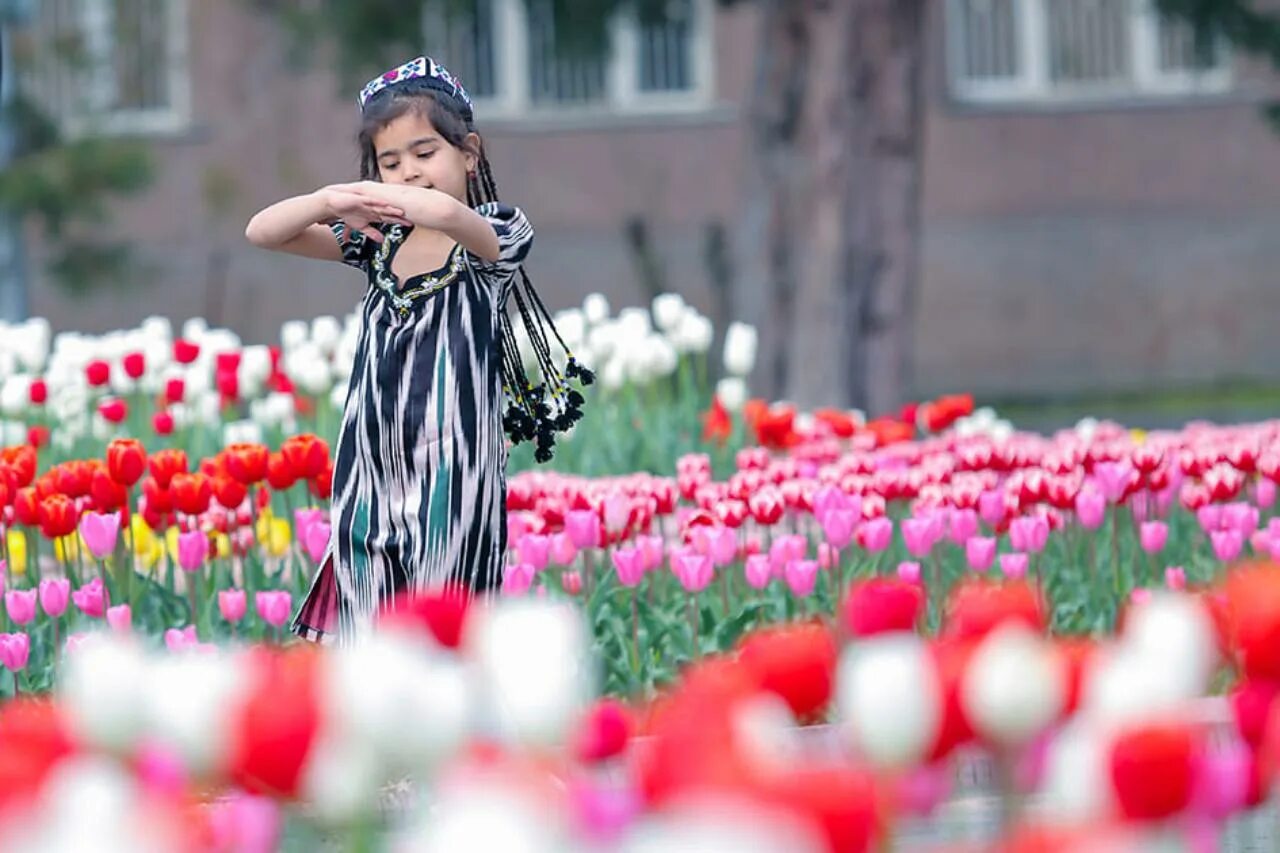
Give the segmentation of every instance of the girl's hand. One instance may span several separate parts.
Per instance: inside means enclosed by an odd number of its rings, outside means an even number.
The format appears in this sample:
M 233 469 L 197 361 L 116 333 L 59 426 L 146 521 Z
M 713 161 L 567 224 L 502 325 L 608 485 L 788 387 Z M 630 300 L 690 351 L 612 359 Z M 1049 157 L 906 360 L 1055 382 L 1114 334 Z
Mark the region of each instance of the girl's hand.
M 322 191 L 326 210 L 332 218 L 341 220 L 348 230 L 358 231 L 376 242 L 382 242 L 383 236 L 372 224 L 378 222 L 406 225 L 412 224 L 405 218 L 403 209 L 369 193 L 360 184 L 346 184 L 327 187 Z

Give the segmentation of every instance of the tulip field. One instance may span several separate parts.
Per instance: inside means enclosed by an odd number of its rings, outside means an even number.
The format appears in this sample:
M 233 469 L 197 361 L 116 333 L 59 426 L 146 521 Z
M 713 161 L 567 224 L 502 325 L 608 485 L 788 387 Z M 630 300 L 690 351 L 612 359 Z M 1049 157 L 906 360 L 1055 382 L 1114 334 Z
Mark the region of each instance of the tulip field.
M 508 552 L 501 592 L 483 603 L 442 591 L 405 599 L 358 643 L 321 649 L 291 639 L 286 628 L 328 547 L 330 459 L 354 343 L 351 319 L 286 325 L 278 347 L 244 346 L 228 331 L 153 319 L 129 333 L 54 336 L 38 321 L 0 331 L 0 837 L 24 850 L 262 851 L 336 843 L 337 849 L 574 851 L 1213 850 L 1227 822 L 1267 806 L 1280 755 L 1280 618 L 1280 421 L 1145 432 L 1090 420 L 1048 436 L 1020 431 L 963 393 L 921 402 L 884 417 L 753 400 L 754 330 L 735 325 L 713 358 L 711 324 L 675 297 L 614 316 L 595 298 L 559 319 L 574 352 L 598 373 L 583 420 L 544 467 L 514 447 L 508 489 Z M 934 817 L 951 796 L 957 766 L 978 756 L 991 764 L 998 812 L 991 836 L 969 847 L 944 841 L 908 848 L 900 829 Z

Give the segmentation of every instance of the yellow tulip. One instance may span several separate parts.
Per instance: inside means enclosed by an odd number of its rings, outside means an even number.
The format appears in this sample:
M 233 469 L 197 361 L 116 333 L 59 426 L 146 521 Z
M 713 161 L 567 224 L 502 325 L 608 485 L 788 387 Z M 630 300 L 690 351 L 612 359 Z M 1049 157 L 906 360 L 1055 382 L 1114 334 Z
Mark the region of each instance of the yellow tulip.
M 213 535 L 213 546 L 212 553 L 221 558 L 227 558 L 231 553 L 231 543 L 228 535 L 220 532 L 215 532 Z
M 1146 430 L 1134 428 L 1130 430 L 1130 435 L 1135 444 L 1140 445 L 1144 443 L 1147 437 L 1147 432 Z
M 149 570 L 154 567 L 164 553 L 164 547 L 159 539 L 140 514 L 134 514 L 131 519 L 130 532 L 130 545 L 144 567 Z
M 7 544 L 9 563 L 9 569 L 16 574 L 23 574 L 27 568 L 27 542 L 24 531 L 19 530 L 10 530 L 7 535 Z
M 57 538 L 54 542 L 55 557 L 60 562 L 78 561 L 83 553 L 87 556 L 88 552 L 78 531 L 76 533 L 66 536 Z
M 271 557 L 282 557 L 288 552 L 292 538 L 290 526 L 286 520 L 277 518 L 271 520 L 268 536 L 260 540 Z

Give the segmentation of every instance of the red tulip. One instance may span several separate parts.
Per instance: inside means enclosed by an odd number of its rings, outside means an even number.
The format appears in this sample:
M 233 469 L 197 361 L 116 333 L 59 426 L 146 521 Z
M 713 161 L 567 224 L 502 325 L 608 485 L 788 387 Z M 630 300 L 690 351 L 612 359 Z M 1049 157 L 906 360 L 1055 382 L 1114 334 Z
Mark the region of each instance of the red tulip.
M 100 415 L 109 423 L 118 424 L 123 422 L 128 417 L 128 407 L 124 400 L 117 398 L 109 398 L 100 402 L 98 409 Z
M 32 405 L 41 406 L 47 401 L 48 393 L 47 384 L 44 379 L 34 379 L 29 388 L 29 399 Z
M 226 468 L 229 475 L 245 485 L 253 485 L 265 479 L 267 475 L 269 452 L 265 445 L 248 443 L 231 444 L 225 451 Z
M 906 582 L 895 578 L 873 578 L 858 583 L 852 587 L 842 607 L 844 627 L 853 637 L 865 637 L 887 632 L 914 631 L 924 606 L 923 590 L 918 584 Z
M 436 592 L 402 596 L 379 617 L 379 627 L 391 630 L 405 630 L 427 636 L 446 648 L 456 649 L 460 646 L 470 604 L 468 597 L 460 590 L 447 587 Z
M 1017 581 L 995 582 L 974 578 L 962 582 L 952 591 L 945 627 L 945 633 L 962 638 L 980 638 L 1006 620 L 1021 621 L 1036 632 L 1043 631 L 1045 624 L 1044 606 L 1037 590 L 1027 582 Z
M 15 515 L 19 523 L 29 527 L 39 525 L 39 500 L 36 489 L 32 487 L 25 487 L 18 490 L 13 500 L 13 504 Z
M 181 364 L 191 364 L 198 358 L 200 350 L 199 345 L 183 339 L 178 339 L 174 341 L 173 355 L 175 361 Z
M 69 535 L 75 531 L 78 525 L 79 515 L 74 503 L 68 496 L 58 494 L 49 496 L 42 500 L 38 508 L 38 521 L 43 535 L 51 540 Z
M 307 760 L 321 725 L 319 656 L 308 648 L 284 653 L 265 651 L 252 652 L 245 697 L 231 713 L 228 774 L 235 783 L 251 793 L 289 799 L 298 796 Z
M 173 508 L 172 499 L 168 489 L 161 487 L 155 477 L 148 477 L 142 481 L 142 490 L 148 510 L 162 515 L 171 512 Z
M 113 512 L 128 504 L 128 494 L 125 487 L 116 481 L 104 470 L 98 469 L 94 474 L 91 489 L 91 494 L 96 511 L 103 513 Z
M 146 471 L 147 465 L 147 453 L 141 442 L 135 439 L 115 439 L 108 446 L 106 456 L 108 469 L 111 479 L 129 489 L 138 482 Z
M 292 468 L 279 451 L 270 454 L 268 458 L 267 481 L 271 488 L 278 491 L 283 491 L 292 487 L 296 482 L 298 478 L 294 473 Z
M 17 477 L 17 486 L 21 488 L 31 485 L 35 477 L 37 466 L 37 452 L 32 446 L 19 446 L 0 450 L 0 460 L 9 465 Z
M 151 456 L 149 465 L 151 473 L 161 488 L 168 489 L 173 477 L 177 474 L 187 472 L 189 467 L 188 459 L 185 451 L 180 449 L 162 449 Z
M 1134 728 L 1117 737 L 1112 747 L 1110 758 L 1110 776 L 1121 812 L 1128 820 L 1153 821 L 1171 817 L 1182 811 L 1190 802 L 1195 774 L 1195 741 L 1188 726 L 1151 724 Z
M 55 704 L 44 700 L 17 699 L 0 706 L 0 754 L 5 758 L 0 764 L 0 814 L 22 813 L 28 806 L 34 807 L 48 776 L 62 760 L 74 756 L 76 749 L 67 726 Z
M 107 362 L 100 360 L 95 360 L 86 365 L 86 375 L 88 383 L 94 387 L 101 387 L 108 384 L 110 376 L 110 368 Z
M 185 381 L 181 378 L 170 378 L 166 383 L 164 397 L 166 403 L 170 404 L 182 402 L 185 396 Z
M 934 642 L 931 646 L 941 688 L 942 704 L 942 717 L 939 723 L 937 739 L 929 756 L 929 762 L 939 761 L 950 755 L 953 750 L 972 741 L 976 735 L 961 702 L 961 688 L 968 663 L 976 647 L 975 641 L 950 639 L 944 638 Z
M 93 467 L 83 460 L 71 460 L 58 466 L 49 473 L 54 474 L 57 490 L 73 499 L 83 497 L 89 494 L 92 485 Z
M 296 479 L 309 479 L 317 477 L 322 473 L 329 458 L 329 449 L 327 443 L 313 434 L 305 433 L 287 438 L 279 450 L 291 469 Z
M 154 432 L 158 435 L 163 436 L 169 435 L 173 432 L 175 425 L 173 416 L 168 411 L 157 411 L 153 416 L 152 423 Z
M 731 416 L 720 400 L 718 396 L 714 396 L 710 408 L 702 416 L 703 425 L 702 440 L 722 445 L 732 436 L 733 424 Z
M 146 366 L 145 357 L 143 353 L 139 352 L 133 352 L 125 355 L 122 360 L 122 365 L 126 375 L 135 380 L 140 378 L 144 375 Z
M 241 482 L 230 477 L 219 476 L 213 479 L 213 494 L 219 504 L 229 510 L 234 510 L 242 504 L 247 496 L 247 487 Z
M 1243 567 L 1231 573 L 1224 584 L 1225 604 L 1225 619 L 1230 640 L 1240 658 L 1245 674 L 1251 678 L 1280 682 L 1280 566 L 1270 563 L 1261 563 Z
M 43 425 L 32 425 L 27 432 L 27 444 L 34 449 L 38 449 L 48 445 L 50 437 L 50 431 L 48 427 Z
M 740 647 L 739 660 L 762 689 L 780 696 L 799 720 L 813 719 L 826 708 L 831 699 L 838 651 L 834 637 L 828 629 L 818 624 L 804 624 L 763 629 L 746 637 Z
M 596 763 L 621 755 L 626 750 L 634 723 L 627 707 L 617 700 L 605 698 L 598 701 L 587 711 L 579 725 L 574 740 L 574 751 L 578 759 L 585 763 Z
M 318 476 L 308 481 L 309 490 L 313 496 L 322 501 L 331 499 L 333 471 L 332 462 L 327 462 L 326 467 Z
M 201 473 L 179 473 L 174 475 L 170 484 L 170 493 L 175 509 L 189 515 L 200 515 L 208 510 L 213 494 L 212 482 L 209 477 Z

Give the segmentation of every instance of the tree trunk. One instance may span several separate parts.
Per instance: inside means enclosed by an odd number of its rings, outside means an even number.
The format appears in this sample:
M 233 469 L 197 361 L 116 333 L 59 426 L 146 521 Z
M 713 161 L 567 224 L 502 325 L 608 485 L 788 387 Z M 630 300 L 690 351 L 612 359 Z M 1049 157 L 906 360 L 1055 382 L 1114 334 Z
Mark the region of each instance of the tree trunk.
M 749 108 L 752 155 L 750 182 L 756 185 L 748 194 L 743 252 L 752 262 L 744 265 L 743 301 L 749 320 L 757 326 L 760 334 L 757 394 L 771 398 L 786 396 L 791 385 L 791 346 L 795 335 L 796 301 L 800 255 L 795 249 L 804 170 L 802 153 L 799 148 L 802 117 L 809 82 L 810 0 L 760 0 L 760 19 L 754 84 Z M 763 278 L 748 272 L 760 264 L 760 248 L 764 248 Z
M 912 385 L 913 331 L 919 272 L 920 215 L 924 130 L 922 79 L 925 0 L 848 0 L 853 10 L 846 33 L 852 56 L 844 93 L 849 113 L 848 165 L 845 195 L 847 230 L 845 292 L 845 392 L 850 403 L 876 415 L 894 410 Z

